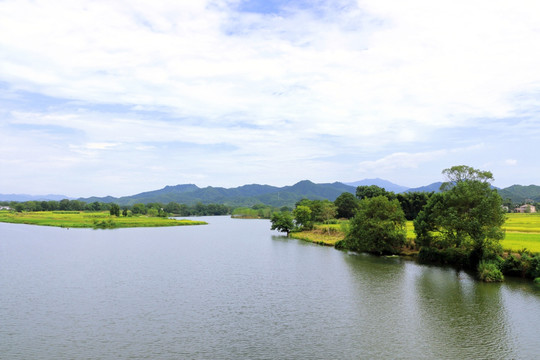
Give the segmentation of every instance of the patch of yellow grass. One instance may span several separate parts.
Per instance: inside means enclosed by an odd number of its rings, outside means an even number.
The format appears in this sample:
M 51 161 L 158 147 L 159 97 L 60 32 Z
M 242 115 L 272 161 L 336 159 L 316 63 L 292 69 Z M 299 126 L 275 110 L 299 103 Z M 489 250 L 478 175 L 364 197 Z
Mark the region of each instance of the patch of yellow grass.
M 345 236 L 345 232 L 343 232 L 340 224 L 330 224 L 328 225 L 316 224 L 313 230 L 297 232 L 294 232 L 290 234 L 291 237 L 297 239 L 311 242 L 322 245 L 330 246 L 334 246 L 338 241 L 343 240 Z

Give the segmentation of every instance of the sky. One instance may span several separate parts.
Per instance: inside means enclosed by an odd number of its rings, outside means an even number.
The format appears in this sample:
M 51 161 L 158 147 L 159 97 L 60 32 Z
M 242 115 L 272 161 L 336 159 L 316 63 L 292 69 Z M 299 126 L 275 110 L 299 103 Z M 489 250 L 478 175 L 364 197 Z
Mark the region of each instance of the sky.
M 459 164 L 493 172 L 495 186 L 540 184 L 540 0 L 413 0 L 257 1 L 235 0 L 113 0 L 1 0 L 0 5 L 0 193 L 61 194 L 68 196 L 124 196 L 178 184 L 231 187 L 254 183 L 284 186 L 306 179 L 318 183 L 351 182 L 368 178 L 382 178 L 403 186 L 416 187 L 444 180 L 441 170 Z

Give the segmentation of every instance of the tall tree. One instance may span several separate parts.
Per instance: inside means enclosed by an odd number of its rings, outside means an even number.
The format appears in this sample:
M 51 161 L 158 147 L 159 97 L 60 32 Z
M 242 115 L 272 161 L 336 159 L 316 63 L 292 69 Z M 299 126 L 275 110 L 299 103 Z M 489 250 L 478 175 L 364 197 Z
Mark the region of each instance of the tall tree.
M 305 227 L 310 227 L 312 213 L 311 209 L 307 206 L 300 205 L 295 208 L 293 212 L 294 219 L 297 225 L 297 226 L 307 228 Z
M 271 230 L 277 230 L 281 232 L 286 232 L 288 237 L 290 232 L 294 227 L 293 218 L 290 212 L 276 212 L 272 214 L 271 221 Z
M 120 216 L 120 206 L 114 203 L 112 205 L 111 203 L 110 214 L 110 215 L 115 216 Z
M 465 166 L 456 166 L 443 171 L 449 181 L 440 186 L 444 191 L 431 197 L 426 206 L 419 215 L 414 222 L 415 229 L 417 236 L 417 243 L 423 246 L 435 246 L 441 248 L 455 247 L 462 248 L 471 252 L 471 265 L 475 266 L 483 257 L 488 255 L 486 251 L 496 249 L 504 234 L 502 227 L 505 221 L 505 212 L 502 206 L 502 200 L 496 189 L 492 189 L 489 181 L 494 178 L 490 172 L 482 171 Z
M 389 192 L 385 190 L 385 189 L 375 185 L 371 185 L 367 186 L 358 186 L 356 189 L 356 197 L 361 200 L 363 199 L 367 199 L 379 196 L 384 196 L 390 199 L 391 200 L 395 198 L 395 194 L 393 192 Z
M 405 214 L 406 220 L 414 220 L 427 203 L 430 197 L 434 193 L 422 192 L 407 192 L 403 193 L 397 194 L 397 198 Z
M 359 205 L 358 200 L 354 195 L 348 192 L 345 192 L 338 196 L 334 202 L 337 209 L 337 218 L 344 218 L 349 219 L 353 217 L 358 209 Z
M 382 254 L 387 253 L 391 254 L 398 253 L 400 249 L 404 244 L 406 240 L 406 231 L 405 226 L 406 222 L 403 211 L 397 200 L 390 200 L 385 196 L 381 195 L 376 197 L 362 200 L 357 214 L 351 219 L 349 232 L 346 237 L 344 246 L 350 250 Z

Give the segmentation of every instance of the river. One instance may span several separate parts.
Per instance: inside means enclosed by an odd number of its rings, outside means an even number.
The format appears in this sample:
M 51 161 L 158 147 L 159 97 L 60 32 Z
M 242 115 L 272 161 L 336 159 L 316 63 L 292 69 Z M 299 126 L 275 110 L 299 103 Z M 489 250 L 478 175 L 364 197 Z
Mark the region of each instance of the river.
M 511 279 L 502 284 L 484 284 L 465 273 L 445 268 L 419 265 L 412 261 L 348 253 L 284 237 L 272 230 L 268 220 L 242 220 L 225 217 L 203 217 L 210 224 L 203 226 L 103 230 L 69 229 L 0 223 L 0 359 L 13 359 L 526 359 L 537 358 L 540 347 L 540 288 L 529 281 Z

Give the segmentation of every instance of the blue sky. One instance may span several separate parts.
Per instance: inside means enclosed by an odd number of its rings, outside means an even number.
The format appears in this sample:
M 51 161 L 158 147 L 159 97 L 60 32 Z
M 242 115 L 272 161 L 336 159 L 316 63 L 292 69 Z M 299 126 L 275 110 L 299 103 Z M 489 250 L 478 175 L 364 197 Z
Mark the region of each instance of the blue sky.
M 178 184 L 233 187 L 254 183 L 285 186 L 307 178 L 315 182 L 351 181 L 379 177 L 405 186 L 416 187 L 442 180 L 441 170 L 460 163 L 493 172 L 496 186 L 540 184 L 540 34 L 538 1 L 474 1 L 380 0 L 322 1 L 85 1 L 3 0 L 0 6 L 0 193 L 63 194 L 70 196 L 122 196 Z

